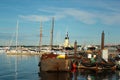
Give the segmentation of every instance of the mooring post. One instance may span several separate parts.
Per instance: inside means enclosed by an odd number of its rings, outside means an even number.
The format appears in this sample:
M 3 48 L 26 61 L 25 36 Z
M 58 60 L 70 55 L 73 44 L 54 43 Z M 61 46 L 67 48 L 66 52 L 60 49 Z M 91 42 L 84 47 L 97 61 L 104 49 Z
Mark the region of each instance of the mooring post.
M 77 41 L 75 39 L 74 46 L 74 56 L 76 68 L 78 67 L 77 64 Z M 74 80 L 77 80 L 77 75 L 75 71 L 74 73 L 74 77 L 75 75 Z
M 101 50 L 105 49 L 104 48 L 104 43 L 105 35 L 103 30 L 101 37 Z
M 77 52 L 77 41 L 75 39 L 74 48 L 74 58 L 76 58 L 77 54 L 76 56 Z

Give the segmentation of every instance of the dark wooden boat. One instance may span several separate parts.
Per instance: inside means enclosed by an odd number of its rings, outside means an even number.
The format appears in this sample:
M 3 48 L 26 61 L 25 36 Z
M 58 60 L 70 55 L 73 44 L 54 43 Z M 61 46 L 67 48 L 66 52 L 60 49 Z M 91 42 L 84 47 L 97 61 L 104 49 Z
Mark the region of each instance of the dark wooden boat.
M 115 66 L 116 66 L 116 64 L 112 62 L 107 62 L 105 63 L 101 63 L 101 66 L 105 68 L 111 68 Z
M 83 58 L 81 61 L 81 65 L 85 66 L 86 67 L 95 67 L 96 65 L 96 63 L 95 62 L 91 62 L 90 59 L 86 58 Z
M 96 63 L 86 63 L 82 62 L 81 64 L 86 67 L 95 67 L 96 65 Z
M 82 68 L 89 69 L 115 69 L 116 67 L 116 66 L 115 62 L 106 61 L 102 59 L 102 61 L 100 62 L 91 62 L 91 60 L 87 58 L 83 58 L 81 61 L 81 64 Z

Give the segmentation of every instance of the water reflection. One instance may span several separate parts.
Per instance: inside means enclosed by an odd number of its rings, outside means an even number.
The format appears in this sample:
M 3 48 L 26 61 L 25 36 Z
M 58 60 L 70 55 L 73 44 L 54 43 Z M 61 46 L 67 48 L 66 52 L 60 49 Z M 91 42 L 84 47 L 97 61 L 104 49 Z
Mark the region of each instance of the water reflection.
M 116 80 L 120 80 L 120 71 L 116 71 Z
M 41 80 L 72 80 L 72 74 L 68 72 L 40 72 L 39 76 L 41 77 Z
M 77 73 L 79 73 L 78 77 L 79 75 L 82 76 L 87 80 L 115 80 L 113 79 L 112 79 L 114 75 L 115 77 L 115 71 L 109 70 L 102 70 L 98 72 L 91 70 L 81 70 Z
M 7 55 L 4 53 L 2 54 L 0 54 L 0 64 L 1 62 L 0 69 L 0 80 L 18 80 L 16 79 L 21 80 L 19 79 L 24 80 L 39 80 L 38 73 L 39 69 L 38 71 L 39 67 L 38 69 L 39 56 L 25 56 L 21 55 L 23 56 L 18 55 L 20 56 L 16 55 Z
M 116 71 L 106 70 L 102 71 L 102 70 L 98 72 L 90 70 L 86 70 L 82 69 L 80 70 L 75 71 L 77 72 L 40 72 L 39 76 L 41 79 L 39 80 L 119 80 L 120 78 L 120 71 Z
M 12 56 L 4 54 L 0 54 L 0 80 L 120 80 L 120 71 L 114 71 L 108 70 L 96 72 L 94 71 L 81 69 L 79 70 L 75 70 L 75 72 L 43 72 L 39 71 L 38 62 L 39 64 L 40 57 L 38 56 Z M 37 73 L 40 72 L 39 74 Z

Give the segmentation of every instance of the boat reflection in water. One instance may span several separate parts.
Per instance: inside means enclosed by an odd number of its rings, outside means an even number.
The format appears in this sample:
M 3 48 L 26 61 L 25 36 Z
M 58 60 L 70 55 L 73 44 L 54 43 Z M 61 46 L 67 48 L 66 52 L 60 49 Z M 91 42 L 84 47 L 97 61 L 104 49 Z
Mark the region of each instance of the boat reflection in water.
M 114 77 L 115 75 L 115 71 L 109 70 L 103 70 L 102 72 L 102 70 L 98 72 L 96 72 L 92 70 L 82 70 L 78 71 L 79 75 L 83 77 L 84 77 L 85 80 L 117 80 L 113 78 L 116 78 Z
M 103 71 L 95 72 L 94 70 L 90 70 L 82 69 L 80 70 L 75 71 L 77 72 L 40 72 L 39 76 L 40 78 L 40 80 L 119 80 L 120 76 L 120 71 L 105 70 Z
M 45 72 L 41 72 L 40 71 L 39 76 L 41 79 L 39 80 L 72 80 L 72 74 L 68 72 L 47 72 L 43 71 Z

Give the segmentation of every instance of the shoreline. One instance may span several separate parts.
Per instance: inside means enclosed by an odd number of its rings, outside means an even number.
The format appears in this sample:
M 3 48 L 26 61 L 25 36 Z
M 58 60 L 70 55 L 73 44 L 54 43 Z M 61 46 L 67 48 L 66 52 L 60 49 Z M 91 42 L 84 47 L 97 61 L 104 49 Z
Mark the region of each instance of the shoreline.
M 41 55 L 45 53 L 43 52 L 39 52 L 41 53 L 5 53 L 8 55 L 24 55 L 37 56 L 41 56 Z

